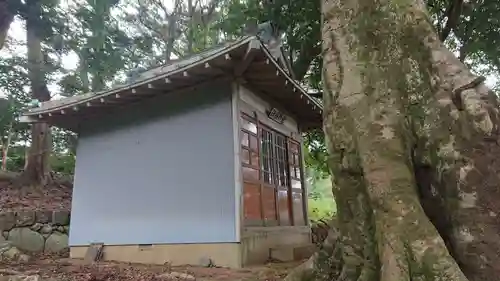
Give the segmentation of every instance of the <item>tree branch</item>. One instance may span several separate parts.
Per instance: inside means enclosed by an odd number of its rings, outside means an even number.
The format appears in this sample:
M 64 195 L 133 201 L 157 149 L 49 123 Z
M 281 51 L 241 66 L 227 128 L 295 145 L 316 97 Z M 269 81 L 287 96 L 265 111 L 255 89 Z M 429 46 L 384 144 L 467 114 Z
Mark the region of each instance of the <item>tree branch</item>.
M 46 63 L 42 49 L 41 43 L 40 26 L 40 16 L 42 8 L 41 0 L 30 2 L 28 9 L 28 14 L 26 26 L 26 38 L 28 65 L 28 74 L 31 84 L 33 98 L 34 98 L 40 101 L 47 101 L 51 99 L 51 96 L 46 83 L 45 63 Z
M 141 24 L 151 32 L 156 34 L 157 35 L 165 41 L 166 39 L 163 33 L 155 28 L 144 16 L 144 11 L 146 11 L 145 7 L 143 5 L 142 7 L 141 1 L 138 1 L 139 9 L 139 14 L 137 18 L 138 19 L 140 24 Z M 168 17 L 168 13 L 166 16 Z
M 445 26 L 441 32 L 440 37 L 441 41 L 445 41 L 453 29 L 457 26 L 460 16 L 462 13 L 462 11 L 464 0 L 451 0 L 448 8 L 446 12 L 447 20 Z
M 464 43 L 460 48 L 459 51 L 459 60 L 463 63 L 465 61 L 467 54 L 467 44 Z
M 14 19 L 14 13 L 12 7 L 12 6 L 8 3 L 12 1 L 4 0 L 0 0 L 0 50 L 2 49 L 6 40 L 7 34 L 10 26 Z
M 190 19 L 187 30 L 187 34 L 186 39 L 187 37 L 187 46 L 188 54 L 193 54 L 194 34 L 194 26 L 192 20 L 192 16 L 194 12 L 195 6 L 193 6 L 193 2 L 192 0 L 188 0 L 187 2 L 188 8 L 188 12 L 190 16 Z M 198 2 L 195 4 L 196 5 Z
M 308 70 L 312 61 L 316 56 L 320 54 L 321 50 L 321 47 L 317 45 L 306 47 L 306 44 L 302 44 L 301 50 L 299 54 L 299 57 L 293 65 L 293 69 L 295 76 L 297 80 L 302 80 L 307 73 Z
M 209 5 L 207 11 L 203 16 L 202 19 L 204 25 L 206 25 L 212 21 L 213 19 L 214 13 L 216 8 L 221 1 L 222 0 L 213 0 Z
M 173 12 L 170 15 L 167 22 L 168 22 L 168 32 L 165 51 L 165 59 L 168 64 L 171 60 L 171 55 L 174 49 L 175 40 L 176 40 L 178 36 L 176 32 L 177 32 L 177 16 L 182 9 L 182 5 L 181 7 L 182 2 L 179 0 L 175 0 Z
M 320 34 L 319 30 L 315 31 L 307 37 L 310 40 L 304 40 L 301 45 L 298 59 L 295 62 L 291 61 L 292 67 L 297 80 L 302 80 L 307 73 L 308 70 L 313 59 L 320 54 L 321 50 L 321 44 L 318 42 L 321 42 Z

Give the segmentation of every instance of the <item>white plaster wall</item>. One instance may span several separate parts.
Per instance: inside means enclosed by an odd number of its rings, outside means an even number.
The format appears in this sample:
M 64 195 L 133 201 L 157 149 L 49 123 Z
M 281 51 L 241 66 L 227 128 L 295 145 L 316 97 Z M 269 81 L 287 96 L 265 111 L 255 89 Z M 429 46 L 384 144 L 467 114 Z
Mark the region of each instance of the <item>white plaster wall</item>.
M 133 114 L 141 116 L 152 110 L 162 111 L 161 116 L 142 122 L 131 122 L 121 126 L 98 130 L 91 133 L 81 132 L 78 145 L 69 243 L 73 246 L 100 242 L 110 245 L 132 244 L 237 242 L 239 238 L 236 229 L 233 134 L 230 91 L 229 87 L 206 87 L 214 91 L 222 91 L 217 102 L 207 102 L 197 105 L 196 98 L 207 99 L 211 90 L 200 90 L 194 94 L 186 93 L 187 102 L 184 97 L 163 102 L 152 101 L 156 109 L 135 104 L 133 112 L 122 110 L 115 114 L 115 121 Z M 184 107 L 181 113 L 168 114 L 169 109 Z M 99 126 L 99 120 L 94 120 L 91 126 Z

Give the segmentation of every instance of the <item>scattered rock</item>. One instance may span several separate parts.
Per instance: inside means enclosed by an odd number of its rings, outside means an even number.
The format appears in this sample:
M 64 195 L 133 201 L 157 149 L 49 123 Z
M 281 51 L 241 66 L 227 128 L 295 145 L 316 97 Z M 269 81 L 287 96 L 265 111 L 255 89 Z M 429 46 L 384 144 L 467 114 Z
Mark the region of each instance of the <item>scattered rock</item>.
M 44 248 L 45 242 L 44 237 L 39 233 L 32 230 L 28 228 L 14 228 L 9 233 L 8 240 L 12 241 L 12 244 L 20 249 L 20 250 L 30 252 L 42 252 Z
M 20 275 L 21 275 L 21 272 L 11 269 L 7 269 L 1 268 L 0 270 L 0 274 L 5 276 Z
M 57 232 L 58 231 L 62 233 L 64 233 L 64 227 L 62 226 L 58 226 L 57 228 Z
M 18 262 L 23 263 L 27 263 L 29 262 L 31 257 L 28 255 L 24 254 L 20 254 L 18 257 Z
M 69 247 L 68 240 L 68 235 L 58 232 L 54 232 L 46 239 L 45 246 L 45 252 L 48 253 L 57 253 L 61 252 L 65 250 Z
M 48 234 L 52 233 L 53 230 L 52 226 L 45 224 L 47 225 L 43 225 L 41 229 L 38 231 L 43 234 Z
M 0 281 L 41 281 L 42 279 L 40 275 L 31 275 L 27 272 L 23 273 L 18 272 L 18 271 L 7 269 L 0 269 Z M 47 279 L 50 280 L 52 279 Z
M 2 212 L 4 213 L 0 213 L 0 230 L 8 231 L 14 227 L 16 222 L 15 213 L 11 212 Z
M 0 235 L 0 252 L 1 254 L 2 250 L 5 250 L 5 248 L 10 248 L 10 241 L 7 241 L 4 237 Z
M 70 212 L 68 211 L 54 211 L 52 215 L 52 223 L 56 225 L 69 225 L 70 217 Z
M 22 227 L 26 226 L 30 226 L 34 224 L 35 222 L 35 212 L 33 211 L 22 211 L 16 213 L 16 226 Z
M 43 224 L 41 223 L 37 223 L 39 222 L 36 223 L 29 228 L 34 231 L 39 231 L 43 226 Z
M 17 275 L 15 276 L 9 276 L 9 277 L 8 281 L 42 281 L 42 279 L 40 275 Z
M 11 242 L 6 240 L 6 239 L 2 237 L 4 236 L 0 236 L 0 255 L 4 252 L 11 248 L 12 247 Z
M 20 250 L 18 248 L 14 247 L 10 247 L 6 252 L 5 250 L 2 254 L 2 257 L 12 260 L 16 259 L 22 254 Z
M 35 215 L 36 217 L 36 221 L 43 224 L 44 223 L 50 223 L 52 218 L 52 212 L 50 211 L 37 211 Z
M 166 273 L 158 275 L 157 278 L 162 279 L 173 279 L 188 280 L 192 281 L 196 280 L 196 278 L 190 274 L 177 272 L 169 272 L 171 273 Z

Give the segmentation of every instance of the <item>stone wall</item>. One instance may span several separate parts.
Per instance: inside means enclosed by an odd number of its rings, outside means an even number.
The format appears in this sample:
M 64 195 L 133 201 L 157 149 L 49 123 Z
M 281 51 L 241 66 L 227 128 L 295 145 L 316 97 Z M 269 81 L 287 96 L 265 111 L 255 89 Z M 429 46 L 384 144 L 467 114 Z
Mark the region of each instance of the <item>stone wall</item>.
M 46 253 L 58 253 L 67 251 L 68 247 L 68 238 L 70 218 L 70 211 L 18 211 L 16 212 L 0 212 L 0 257 L 13 248 L 27 254 Z

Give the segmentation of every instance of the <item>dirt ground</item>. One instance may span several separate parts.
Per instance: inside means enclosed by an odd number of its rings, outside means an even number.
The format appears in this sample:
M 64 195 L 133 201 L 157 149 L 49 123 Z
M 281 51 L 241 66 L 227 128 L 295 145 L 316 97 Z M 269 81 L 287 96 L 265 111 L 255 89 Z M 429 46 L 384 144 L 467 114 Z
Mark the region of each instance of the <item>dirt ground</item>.
M 56 182 L 49 186 L 41 188 L 39 187 L 11 187 L 9 182 L 0 180 L 0 211 L 40 210 L 48 210 L 52 211 L 59 210 L 70 210 L 72 193 L 72 188 L 58 183 Z
M 185 278 L 174 278 L 170 277 L 172 272 L 189 274 L 199 281 L 267 281 L 282 280 L 291 269 L 301 262 L 285 263 L 277 263 L 250 267 L 243 269 L 211 268 L 187 266 L 181 267 L 170 267 L 166 265 L 147 265 L 106 262 L 102 262 L 92 265 L 86 265 L 80 260 L 58 257 L 46 257 L 38 257 L 27 263 L 23 264 L 11 262 L 0 262 L 0 275 L 7 274 L 40 275 L 43 280 L 49 280 L 65 281 L 69 280 L 82 281 L 134 281 L 189 280 Z

